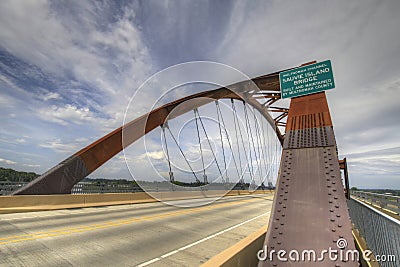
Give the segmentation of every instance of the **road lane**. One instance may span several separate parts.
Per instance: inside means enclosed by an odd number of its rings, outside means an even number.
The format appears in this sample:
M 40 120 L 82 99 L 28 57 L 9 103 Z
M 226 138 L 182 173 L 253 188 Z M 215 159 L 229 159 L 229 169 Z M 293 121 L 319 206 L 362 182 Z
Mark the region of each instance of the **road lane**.
M 160 203 L 152 203 L 66 210 L 1 215 L 0 226 L 0 266 L 37 266 L 106 265 L 133 266 L 148 262 L 164 255 L 168 255 L 149 265 L 160 266 L 167 264 L 177 266 L 197 266 L 204 262 L 267 223 L 266 213 L 270 210 L 273 195 L 263 195 L 224 197 L 210 205 L 188 208 L 180 208 Z M 200 204 L 205 201 L 200 199 L 176 201 Z M 170 253 L 181 248 L 186 248 L 172 254 Z M 201 243 L 195 243 L 203 239 Z

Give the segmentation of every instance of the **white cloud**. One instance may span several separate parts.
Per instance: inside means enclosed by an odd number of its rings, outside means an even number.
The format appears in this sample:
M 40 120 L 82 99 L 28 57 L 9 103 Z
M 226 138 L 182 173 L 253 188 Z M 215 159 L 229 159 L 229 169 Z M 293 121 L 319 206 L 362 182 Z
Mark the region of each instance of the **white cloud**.
M 73 105 L 67 104 L 66 106 L 60 107 L 54 105 L 52 106 L 43 108 L 38 111 L 39 116 L 46 121 L 57 123 L 62 125 L 66 125 L 70 123 L 74 123 L 79 125 L 84 123 L 89 122 L 94 120 L 93 114 L 90 112 L 89 108 L 79 108 Z
M 48 92 L 48 93 L 42 96 L 42 98 L 45 102 L 46 101 L 53 99 L 59 99 L 61 98 L 60 94 L 59 94 L 55 92 Z
M 75 152 L 80 149 L 85 145 L 87 145 L 87 141 L 89 141 L 85 138 L 78 138 L 73 141 L 66 140 L 62 140 L 58 138 L 50 140 L 48 140 L 38 145 L 40 147 L 47 148 L 59 153 L 66 154 L 70 154 Z
M 27 142 L 28 141 L 24 138 L 15 138 L 15 136 L 3 136 L 0 138 L 0 142 L 6 143 L 9 144 L 17 145 L 26 144 Z
M 76 146 L 76 145 L 66 143 L 62 143 L 60 139 L 58 139 L 51 141 L 47 141 L 46 143 L 40 144 L 38 145 L 41 147 L 50 149 L 57 152 L 67 153 L 71 153 L 75 151 L 77 147 Z
M 41 166 L 38 164 L 24 164 L 22 165 L 30 168 L 38 168 Z
M 10 165 L 13 165 L 17 163 L 17 162 L 11 160 L 0 158 L 0 162 Z
M 160 150 L 161 151 L 157 151 L 149 152 L 143 155 L 144 156 L 146 155 L 152 159 L 159 160 L 164 159 L 165 157 L 164 151 Z
M 27 95 L 27 94 L 23 89 L 18 86 L 10 79 L 4 75 L 0 74 L 0 81 L 2 81 L 6 86 L 7 87 L 14 90 L 15 91 L 19 93 L 23 93 L 23 94 Z M 9 104 L 15 102 L 10 96 L 7 96 L 3 95 L 2 99 L 8 98 L 6 99 L 8 103 Z M 4 101 L 3 99 L 2 103 Z

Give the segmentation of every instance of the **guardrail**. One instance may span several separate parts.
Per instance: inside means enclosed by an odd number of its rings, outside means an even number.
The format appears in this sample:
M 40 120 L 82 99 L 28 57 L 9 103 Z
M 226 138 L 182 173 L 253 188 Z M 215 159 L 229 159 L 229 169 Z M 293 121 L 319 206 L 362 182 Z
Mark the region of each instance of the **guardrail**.
M 97 183 L 84 182 L 80 182 L 76 184 L 75 184 L 71 191 L 71 194 L 84 194 L 105 193 L 126 193 L 141 192 L 143 191 L 140 187 L 133 184 L 111 184 L 101 183 L 97 184 Z
M 373 193 L 361 191 L 352 191 L 351 194 L 356 197 L 370 204 L 375 205 L 383 209 L 385 209 L 397 214 L 399 214 L 400 212 L 400 197 L 391 195 Z
M 359 231 L 362 236 L 365 240 L 369 250 L 371 250 L 381 266 L 386 267 L 396 267 L 400 266 L 400 222 L 392 217 L 356 199 L 352 198 L 348 200 L 348 204 L 350 216 L 355 229 Z
M 9 195 L 14 191 L 22 187 L 28 183 L 26 182 L 18 182 L 4 181 L 0 181 L 0 196 L 3 195 Z
M 142 192 L 143 190 L 138 186 L 134 184 L 120 184 L 88 182 L 78 182 L 72 189 L 71 194 L 83 194 L 106 193 L 125 193 Z M 9 195 L 16 190 L 26 185 L 28 182 L 18 182 L 4 181 L 0 181 L 0 195 Z
M 167 192 L 171 191 L 171 184 L 163 182 L 141 182 L 141 187 L 134 184 L 101 183 L 97 182 L 85 182 L 87 181 L 75 184 L 70 193 L 74 195 L 87 194 L 119 193 L 149 192 L 153 191 L 158 192 Z M 20 182 L 0 181 L 0 196 L 5 196 L 9 195 L 16 190 L 26 185 L 28 182 Z M 232 190 L 239 190 L 248 189 L 248 187 L 243 187 L 239 184 L 232 183 L 230 184 L 224 184 L 214 184 L 211 186 L 209 186 L 207 190 L 227 190 L 229 187 Z M 204 189 L 200 187 L 176 187 L 176 190 L 183 191 L 203 191 Z M 260 187 L 256 190 L 269 190 L 268 188 L 264 187 Z

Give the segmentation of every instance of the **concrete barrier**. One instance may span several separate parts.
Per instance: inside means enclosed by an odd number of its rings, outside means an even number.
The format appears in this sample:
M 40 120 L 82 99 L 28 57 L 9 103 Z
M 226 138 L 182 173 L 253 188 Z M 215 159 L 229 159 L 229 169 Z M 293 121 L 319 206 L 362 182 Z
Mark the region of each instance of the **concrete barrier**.
M 152 193 L 152 196 L 144 192 L 128 193 L 118 193 L 70 195 L 28 195 L 6 196 L 0 196 L 0 214 L 22 212 L 64 209 L 71 208 L 78 208 L 102 206 L 130 204 L 162 201 L 199 198 L 230 196 L 252 194 L 258 194 L 269 193 L 272 191 L 266 190 L 258 190 L 252 193 L 245 190 L 233 190 L 229 192 L 215 190 L 206 192 L 196 191 L 155 192 Z
M 215 256 L 200 266 L 201 267 L 209 267 L 222 266 L 224 267 L 257 266 L 258 264 L 257 254 L 259 250 L 263 248 L 263 246 L 268 228 L 266 225 L 237 243 L 231 247 L 220 253 Z M 380 266 L 376 260 L 374 255 L 372 253 L 370 256 L 371 261 L 368 262 L 362 258 L 361 254 L 362 255 L 367 248 L 366 242 L 365 241 L 360 234 L 357 229 L 353 229 L 352 234 L 358 251 L 360 256 L 360 262 L 362 267 L 378 267 Z
M 262 249 L 264 242 L 268 226 L 264 226 L 240 241 L 231 247 L 210 259 L 210 260 L 204 263 L 201 267 L 212 267 L 219 266 L 228 267 L 245 266 L 243 267 L 252 266 L 257 266 L 258 263 L 257 254 L 260 249 Z

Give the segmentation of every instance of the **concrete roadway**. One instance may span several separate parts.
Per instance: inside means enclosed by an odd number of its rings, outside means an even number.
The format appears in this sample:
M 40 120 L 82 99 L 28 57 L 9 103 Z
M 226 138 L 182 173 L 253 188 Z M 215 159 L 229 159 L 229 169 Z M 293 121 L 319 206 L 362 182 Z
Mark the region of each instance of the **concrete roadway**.
M 0 266 L 160 266 L 198 266 L 220 252 L 233 245 L 254 231 L 267 224 L 272 202 L 273 194 L 225 197 L 209 205 L 189 208 L 180 208 L 160 203 L 152 203 L 51 211 L 0 215 Z M 204 199 L 174 201 L 183 204 L 203 203 Z

